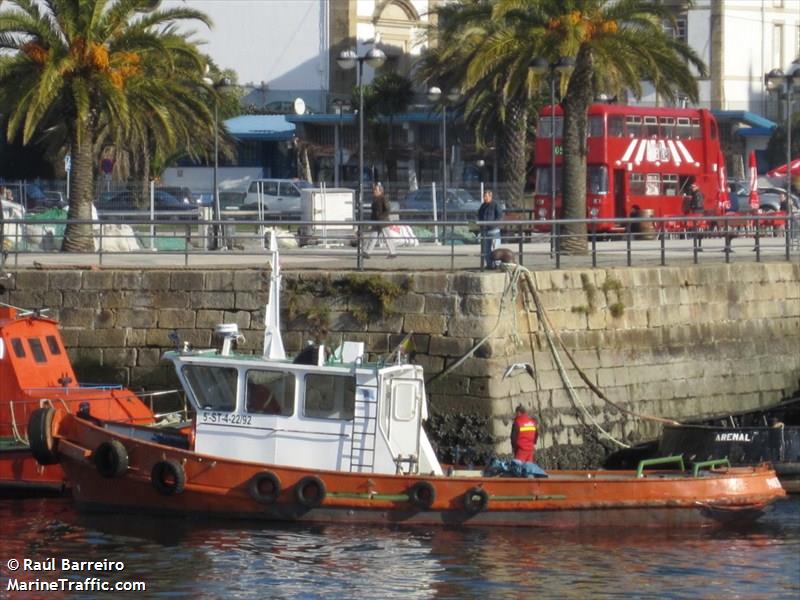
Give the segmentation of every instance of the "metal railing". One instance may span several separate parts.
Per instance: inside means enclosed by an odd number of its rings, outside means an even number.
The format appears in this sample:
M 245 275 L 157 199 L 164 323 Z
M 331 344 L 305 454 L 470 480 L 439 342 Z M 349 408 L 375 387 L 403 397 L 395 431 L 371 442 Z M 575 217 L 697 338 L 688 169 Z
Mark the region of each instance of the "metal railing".
M 480 223 L 473 220 L 432 221 L 407 218 L 385 222 L 275 220 L 258 221 L 242 211 L 225 212 L 221 220 L 207 220 L 183 211 L 171 215 L 163 211 L 155 221 L 138 215 L 77 222 L 92 225 L 95 252 L 86 254 L 64 253 L 60 251 L 66 220 L 39 218 L 35 220 L 5 218 L 1 266 L 25 267 L 39 261 L 48 264 L 152 265 L 217 266 L 264 262 L 268 251 L 268 232 L 275 227 L 285 265 L 301 268 L 336 269 L 364 268 L 471 269 L 481 268 L 480 228 L 498 223 Z M 756 215 L 663 217 L 615 219 L 608 231 L 600 231 L 608 224 L 597 220 L 518 220 L 501 222 L 503 247 L 511 250 L 517 263 L 538 269 L 558 269 L 564 267 L 632 266 L 741 261 L 796 260 L 800 252 L 800 224 L 795 213 L 790 223 L 783 213 Z M 374 256 L 367 262 L 362 243 L 369 232 L 380 226 L 388 226 L 399 247 L 400 261 L 384 262 Z M 573 222 L 587 224 L 586 253 L 577 255 L 564 252 L 569 237 L 565 227 Z M 356 243 L 360 224 L 362 245 Z

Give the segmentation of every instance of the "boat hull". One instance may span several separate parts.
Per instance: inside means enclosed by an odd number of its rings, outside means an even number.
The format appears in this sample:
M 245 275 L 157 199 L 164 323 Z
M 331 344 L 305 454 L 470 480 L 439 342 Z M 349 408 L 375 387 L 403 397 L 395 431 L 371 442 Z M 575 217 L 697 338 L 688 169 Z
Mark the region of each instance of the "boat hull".
M 785 495 L 774 472 L 766 466 L 702 473 L 697 478 L 678 472 L 649 472 L 638 478 L 635 472 L 588 471 L 554 471 L 546 478 L 473 477 L 375 474 L 312 470 L 223 459 L 128 436 L 61 412 L 53 419 L 54 450 L 71 484 L 79 508 L 192 516 L 291 521 L 401 524 L 523 526 L 560 528 L 577 527 L 701 527 L 718 525 L 731 520 L 739 522 L 754 520 L 769 503 Z M 124 458 L 125 469 L 102 475 L 96 459 L 114 445 Z
M 726 458 L 734 465 L 754 465 L 766 462 L 771 463 L 786 491 L 795 493 L 800 492 L 800 427 L 795 426 L 777 427 L 729 427 L 698 425 L 666 425 L 663 430 L 658 449 L 660 455 L 683 455 L 687 463 Z
M 29 448 L 0 448 L 0 497 L 21 496 L 58 495 L 65 493 L 66 488 L 63 470 L 60 465 L 39 465 L 32 455 Z

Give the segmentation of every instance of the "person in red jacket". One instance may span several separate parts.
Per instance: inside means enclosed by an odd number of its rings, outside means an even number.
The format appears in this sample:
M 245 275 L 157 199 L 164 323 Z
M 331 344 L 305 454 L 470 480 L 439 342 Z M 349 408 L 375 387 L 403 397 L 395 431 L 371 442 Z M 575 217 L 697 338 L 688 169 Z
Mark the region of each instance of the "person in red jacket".
M 535 447 L 538 436 L 538 424 L 536 419 L 527 414 L 527 410 L 521 405 L 517 405 L 515 412 L 515 419 L 512 427 L 511 436 L 511 443 L 513 452 L 516 459 L 526 462 L 535 462 Z

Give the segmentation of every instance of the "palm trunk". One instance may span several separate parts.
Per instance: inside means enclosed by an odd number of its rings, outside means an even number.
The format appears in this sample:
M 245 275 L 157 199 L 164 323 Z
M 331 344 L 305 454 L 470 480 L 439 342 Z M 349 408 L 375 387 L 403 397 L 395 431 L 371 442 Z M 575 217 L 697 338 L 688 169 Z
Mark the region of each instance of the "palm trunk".
M 592 83 L 593 61 L 590 51 L 584 46 L 578 52 L 575 69 L 570 79 L 567 91 L 562 102 L 564 114 L 562 192 L 563 202 L 563 218 L 568 219 L 583 219 L 587 218 L 586 203 L 587 114 L 592 98 Z M 585 223 L 568 223 L 562 226 L 562 236 L 560 240 L 561 251 L 566 254 L 586 254 L 588 250 L 587 237 L 587 227 Z
M 71 132 L 72 176 L 70 181 L 68 219 L 62 244 L 62 251 L 69 252 L 94 252 L 94 243 L 91 223 L 75 223 L 76 220 L 88 221 L 92 219 L 93 173 L 93 134 L 91 125 L 77 119 Z
M 510 207 L 523 207 L 523 200 L 527 159 L 527 103 L 524 97 L 518 97 L 509 101 L 506 107 L 506 117 L 501 129 L 500 152 L 501 180 L 506 182 L 506 204 Z

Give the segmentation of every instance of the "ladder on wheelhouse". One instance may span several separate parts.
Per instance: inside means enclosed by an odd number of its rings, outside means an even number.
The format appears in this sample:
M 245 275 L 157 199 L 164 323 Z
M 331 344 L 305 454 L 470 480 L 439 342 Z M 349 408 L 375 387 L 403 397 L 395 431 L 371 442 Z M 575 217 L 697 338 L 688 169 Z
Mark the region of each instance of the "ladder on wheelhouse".
M 361 385 L 356 388 L 354 406 L 354 413 L 352 424 L 350 440 L 351 444 L 349 460 L 351 472 L 370 472 L 374 471 L 375 461 L 378 417 L 378 387 Z

